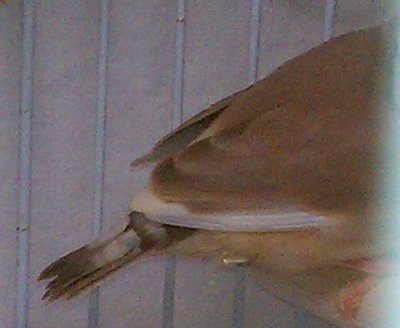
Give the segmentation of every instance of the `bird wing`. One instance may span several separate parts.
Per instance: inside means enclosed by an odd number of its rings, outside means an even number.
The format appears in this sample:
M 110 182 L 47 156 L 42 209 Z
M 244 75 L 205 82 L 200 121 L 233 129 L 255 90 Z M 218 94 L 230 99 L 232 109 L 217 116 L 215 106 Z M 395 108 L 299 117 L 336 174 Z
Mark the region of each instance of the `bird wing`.
M 135 160 L 131 164 L 132 168 L 145 164 L 159 161 L 175 154 L 196 139 L 203 131 L 207 129 L 214 120 L 220 115 L 222 111 L 229 107 L 234 96 L 234 94 L 214 104 L 183 123 L 156 143 L 151 152 L 148 154 Z
M 198 133 L 179 150 L 160 162 L 152 172 L 148 196 L 160 203 L 149 210 L 144 204 L 139 205 L 146 214 L 164 223 L 207 229 L 236 230 L 270 230 L 299 228 L 324 222 L 321 217 L 363 215 L 369 211 L 372 194 L 371 188 L 374 177 L 375 151 L 379 138 L 379 108 L 383 106 L 379 83 L 384 79 L 382 62 L 388 61 L 393 49 L 382 36 L 382 27 L 350 33 L 337 38 L 289 61 L 267 78 L 223 101 L 221 107 L 210 107 L 210 115 L 200 114 L 199 119 L 186 124 L 164 140 L 170 140 L 204 120 L 213 116 L 205 129 Z M 144 197 L 132 203 L 136 208 L 140 202 L 156 205 Z

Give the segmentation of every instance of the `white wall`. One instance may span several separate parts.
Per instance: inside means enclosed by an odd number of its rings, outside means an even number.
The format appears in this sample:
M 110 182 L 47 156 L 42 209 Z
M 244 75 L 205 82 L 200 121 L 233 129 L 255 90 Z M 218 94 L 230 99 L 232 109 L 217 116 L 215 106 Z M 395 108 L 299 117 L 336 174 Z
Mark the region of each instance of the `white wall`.
M 87 328 L 88 298 L 86 294 L 70 303 L 63 302 L 47 305 L 39 300 L 44 288 L 35 279 L 40 270 L 52 260 L 90 240 L 94 182 L 96 97 L 98 54 L 99 3 L 93 0 L 36 0 L 35 5 L 34 103 L 33 109 L 31 239 L 29 322 L 29 328 L 64 327 Z M 115 218 L 126 214 L 129 198 L 142 187 L 147 171 L 129 171 L 129 162 L 149 150 L 154 142 L 170 130 L 172 123 L 176 3 L 172 0 L 111 0 L 109 51 L 108 58 L 107 118 L 104 212 L 104 229 L 109 228 Z M 184 118 L 188 117 L 217 100 L 245 86 L 247 82 L 251 0 L 186 0 L 186 34 L 184 92 Z M 22 64 L 21 35 L 22 1 L 10 0 L 8 4 L 0 7 L 0 293 L 0 328 L 13 328 L 16 278 L 16 233 L 18 206 L 18 163 L 20 84 Z M 177 260 L 176 277 L 174 328 L 233 327 L 234 284 L 239 274 L 233 270 L 218 271 L 212 263 Z M 126 268 L 102 287 L 100 306 L 100 328 L 142 327 L 162 327 L 163 283 L 166 258 L 159 258 L 140 262 Z M 287 59 L 308 49 L 321 41 L 325 1 L 320 0 L 262 0 L 260 46 L 259 78 L 263 77 Z M 244 327 L 319 327 L 323 325 L 271 296 L 253 281 L 247 278 L 244 307 Z M 339 0 L 334 35 L 380 23 L 387 14 L 382 0 Z

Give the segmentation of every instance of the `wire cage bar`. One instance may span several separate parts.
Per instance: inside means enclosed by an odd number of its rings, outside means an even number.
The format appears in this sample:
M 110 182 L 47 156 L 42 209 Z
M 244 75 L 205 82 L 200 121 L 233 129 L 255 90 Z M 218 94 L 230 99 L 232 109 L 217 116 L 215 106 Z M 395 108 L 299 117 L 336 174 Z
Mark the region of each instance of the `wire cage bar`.
M 174 78 L 174 84 L 173 91 L 174 95 L 173 104 L 172 128 L 175 128 L 181 124 L 183 119 L 184 80 L 185 48 L 185 9 L 186 5 L 185 0 L 177 0 L 176 5 L 177 10 L 176 14 L 175 41 L 175 55 Z M 163 302 L 163 328 L 172 328 L 174 325 L 174 311 L 175 289 L 176 257 L 174 256 L 169 256 L 166 261 L 165 274 Z
M 33 87 L 33 77 L 34 25 L 34 9 L 32 0 L 24 0 L 23 5 L 23 18 L 22 22 L 23 30 L 23 57 L 22 80 L 21 79 L 22 88 L 20 118 L 20 142 L 19 193 L 19 218 L 17 230 L 18 249 L 17 268 L 17 285 L 16 312 L 15 327 L 20 328 L 27 327 L 29 292 L 28 286 L 30 246 L 29 233 L 31 222 L 30 208 L 31 206 L 31 156 L 32 134 Z
M 94 190 L 93 211 L 92 234 L 94 238 L 100 236 L 101 232 L 103 217 L 104 180 L 105 164 L 106 130 L 106 116 L 107 72 L 108 44 L 109 18 L 109 0 L 100 0 L 100 17 L 99 40 L 98 67 L 98 81 L 96 105 L 96 120 L 95 151 L 96 155 L 95 162 Z M 97 287 L 90 295 L 89 303 L 88 324 L 89 328 L 95 328 L 99 327 L 99 290 Z
M 323 38 L 322 38 L 324 42 L 329 40 L 332 36 L 334 27 L 335 17 L 336 12 L 337 0 L 326 0 L 325 7 L 324 19 L 323 34 Z

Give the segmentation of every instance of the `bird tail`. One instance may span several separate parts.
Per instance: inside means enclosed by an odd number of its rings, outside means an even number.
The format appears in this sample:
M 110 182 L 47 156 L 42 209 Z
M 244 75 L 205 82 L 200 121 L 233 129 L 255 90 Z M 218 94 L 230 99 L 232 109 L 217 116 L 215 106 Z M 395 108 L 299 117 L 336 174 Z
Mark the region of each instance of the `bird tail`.
M 52 279 L 46 286 L 46 291 L 42 298 L 50 302 L 62 297 L 69 299 L 92 287 L 97 286 L 102 279 L 131 261 L 152 250 L 157 251 L 182 240 L 185 239 L 195 231 L 192 229 L 168 226 L 149 220 L 141 212 L 132 212 L 129 216 L 129 222 L 121 229 L 115 230 L 68 254 L 55 261 L 42 271 L 38 278 L 39 281 L 43 280 Z

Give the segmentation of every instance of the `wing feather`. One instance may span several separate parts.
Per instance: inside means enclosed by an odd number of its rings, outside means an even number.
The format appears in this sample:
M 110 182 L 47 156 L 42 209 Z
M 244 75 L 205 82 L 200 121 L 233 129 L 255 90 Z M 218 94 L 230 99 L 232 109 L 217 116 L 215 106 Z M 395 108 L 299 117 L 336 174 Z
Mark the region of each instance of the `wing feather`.
M 311 213 L 310 217 L 339 217 L 357 215 L 363 218 L 371 211 L 372 188 L 375 177 L 376 149 L 379 142 L 379 126 L 381 113 L 389 105 L 382 102 L 382 89 L 380 85 L 385 78 L 383 63 L 391 60 L 395 46 L 383 38 L 382 28 L 355 32 L 339 37 L 289 61 L 267 78 L 223 101 L 219 110 L 211 108 L 211 115 L 215 115 L 204 130 L 188 139 L 183 149 L 163 154 L 169 156 L 158 163 L 151 176 L 149 187 L 152 193 L 161 201 L 183 206 L 188 212 L 172 223 L 185 226 L 185 217 L 224 217 L 229 214 L 239 216 L 261 213 L 287 213 L 288 207 L 300 213 Z M 186 123 L 162 141 L 173 143 L 175 137 L 207 117 L 207 112 L 203 112 L 193 121 Z M 228 222 L 219 222 L 228 228 Z

